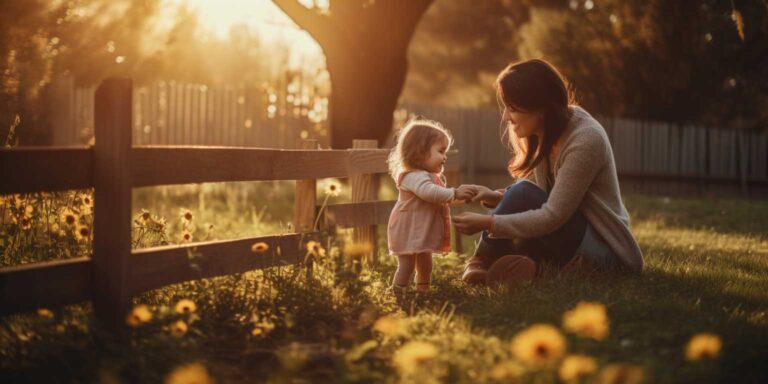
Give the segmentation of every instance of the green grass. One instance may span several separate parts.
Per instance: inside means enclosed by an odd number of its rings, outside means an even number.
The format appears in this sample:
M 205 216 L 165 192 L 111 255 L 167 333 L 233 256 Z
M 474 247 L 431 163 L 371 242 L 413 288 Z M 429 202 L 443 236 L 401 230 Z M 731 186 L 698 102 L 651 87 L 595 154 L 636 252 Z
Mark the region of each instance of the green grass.
M 107 331 L 94 322 L 88 304 L 55 309 L 53 319 L 30 314 L 7 316 L 0 321 L 0 382 L 72 381 L 91 382 L 117 377 L 123 382 L 161 382 L 176 365 L 200 361 L 219 382 L 284 382 L 290 380 L 316 382 L 394 382 L 400 379 L 422 382 L 489 382 L 494 366 L 510 358 L 510 339 L 531 324 L 546 323 L 561 327 L 562 314 L 583 300 L 604 303 L 610 320 L 610 335 L 603 341 L 581 339 L 566 333 L 569 353 L 593 355 L 601 367 L 617 361 L 641 366 L 649 382 L 768 382 L 768 233 L 768 203 L 759 201 L 668 198 L 629 196 L 625 200 L 632 215 L 632 228 L 645 254 L 645 272 L 640 276 L 615 276 L 553 275 L 512 292 L 464 286 L 458 279 L 466 255 L 451 254 L 436 258 L 433 292 L 412 298 L 404 311 L 397 306 L 386 288 L 395 266 L 392 258 L 382 254 L 380 266 L 357 275 L 337 247 L 345 238 L 325 239 L 329 254 L 309 281 L 301 267 L 283 267 L 233 276 L 179 284 L 140 295 L 134 301 L 150 305 L 155 318 L 146 325 L 117 333 Z M 219 228 L 241 219 L 242 223 L 225 232 L 252 235 L 254 225 L 267 219 L 243 219 L 238 211 L 218 208 L 198 212 L 199 206 L 179 198 L 153 210 L 175 213 L 176 205 L 187 206 Z M 402 378 L 391 360 L 397 349 L 410 340 L 429 341 L 439 352 L 411 376 Z M 708 331 L 720 336 L 724 344 L 718 359 L 692 362 L 684 360 L 684 347 L 692 335 Z M 387 337 L 370 329 L 378 317 L 403 311 L 408 318 L 405 335 Z M 196 301 L 198 308 L 195 318 L 171 312 L 172 305 L 183 297 Z M 553 369 L 524 373 L 522 382 L 556 382 Z M 251 336 L 256 315 L 274 323 L 275 329 L 264 337 Z M 189 332 L 181 338 L 172 337 L 166 328 L 180 317 L 190 323 Z M 220 202 L 235 199 L 227 196 L 210 200 Z M 269 219 L 279 220 L 275 212 Z

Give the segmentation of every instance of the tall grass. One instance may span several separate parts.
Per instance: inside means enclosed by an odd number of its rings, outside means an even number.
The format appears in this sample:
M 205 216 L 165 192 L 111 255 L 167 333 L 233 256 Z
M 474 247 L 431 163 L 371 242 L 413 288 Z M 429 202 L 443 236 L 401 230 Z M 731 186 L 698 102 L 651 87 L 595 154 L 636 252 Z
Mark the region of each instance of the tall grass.
M 321 239 L 325 257 L 318 257 L 314 275 L 309 279 L 301 265 L 278 268 L 173 285 L 139 295 L 134 304 L 148 306 L 152 319 L 118 333 L 108 332 L 94 322 L 89 305 L 74 305 L 45 312 L 7 316 L 0 321 L 0 378 L 3 382 L 82 381 L 162 382 L 177 368 L 192 363 L 204 368 L 187 374 L 212 377 L 221 382 L 509 382 L 560 382 L 565 356 L 579 354 L 594 359 L 594 371 L 583 361 L 577 365 L 586 371 L 580 382 L 619 382 L 614 375 L 651 382 L 768 382 L 768 278 L 768 236 L 763 228 L 768 220 L 768 204 L 759 201 L 692 199 L 629 196 L 625 199 L 632 216 L 633 230 L 646 256 L 646 271 L 640 276 L 552 275 L 511 292 L 483 287 L 465 287 L 458 278 L 467 255 L 454 253 L 435 257 L 434 287 L 428 295 L 410 294 L 403 308 L 397 305 L 388 290 L 395 260 L 384 256 L 375 268 L 355 269 L 344 234 Z M 288 196 L 284 207 L 263 210 L 229 209 L 230 203 L 241 208 L 257 202 L 264 190 L 246 192 L 231 190 L 206 191 L 201 204 L 198 190 L 136 193 L 133 201 L 137 216 L 143 208 L 167 219 L 169 242 L 184 228 L 181 207 L 194 213 L 195 241 L 205 237 L 206 223 L 214 224 L 214 236 L 242 236 L 283 230 L 292 199 L 290 188 L 274 185 L 275 196 Z M 564 326 L 563 315 L 581 302 L 599 303 L 606 311 L 610 331 L 603 337 L 583 337 Z M 566 343 L 560 352 L 552 335 L 532 329 L 553 361 L 539 365 L 512 350 L 512 340 L 525 344 L 519 337 L 536 324 L 550 324 Z M 705 332 L 717 335 L 723 346 L 711 359 L 687 360 L 685 347 L 694 335 Z M 197 307 L 193 313 L 176 313 L 175 306 L 182 299 L 191 299 Z M 181 336 L 174 326 L 181 320 L 188 328 Z

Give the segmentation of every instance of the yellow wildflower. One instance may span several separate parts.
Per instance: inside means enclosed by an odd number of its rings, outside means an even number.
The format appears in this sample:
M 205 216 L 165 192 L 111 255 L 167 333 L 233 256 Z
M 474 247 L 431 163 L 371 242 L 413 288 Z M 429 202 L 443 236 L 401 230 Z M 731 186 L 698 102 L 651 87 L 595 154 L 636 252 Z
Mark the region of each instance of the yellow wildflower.
M 407 333 L 408 324 L 408 320 L 404 318 L 397 316 L 391 315 L 387 315 L 382 317 L 375 321 L 373 326 L 373 330 L 382 334 L 389 337 L 394 337 L 399 335 L 403 335 Z
M 271 321 L 265 320 L 265 321 L 255 324 L 253 329 L 251 333 L 254 336 L 259 337 L 264 336 L 274 330 L 275 326 Z
M 193 218 L 193 215 L 191 211 L 187 209 L 183 208 L 181 210 L 181 218 L 187 222 L 191 222 Z
M 75 232 L 75 236 L 78 241 L 85 241 L 89 239 L 91 233 L 90 228 L 84 225 L 79 225 L 76 230 Z
M 492 368 L 490 374 L 493 379 L 499 381 L 504 381 L 508 379 L 514 379 L 523 375 L 526 371 L 525 367 L 521 365 L 518 361 L 514 360 L 509 360 L 501 362 Z
M 79 200 L 84 206 L 89 208 L 93 206 L 93 201 L 90 195 L 91 194 L 80 194 L 79 196 Z
M 32 227 L 32 218 L 25 214 L 23 215 L 22 215 L 19 221 L 19 224 L 22 230 L 30 230 Z
M 184 243 L 188 243 L 192 241 L 192 233 L 186 229 L 182 231 L 181 242 Z
M 141 213 L 137 216 L 137 224 L 146 224 L 150 222 L 151 220 L 151 214 L 148 210 L 144 209 L 141 209 Z
M 578 380 L 586 375 L 596 371 L 597 367 L 596 361 L 591 357 L 583 355 L 570 355 L 565 358 L 560 367 L 559 372 L 560 378 L 564 381 L 569 381 Z
M 53 312 L 50 310 L 46 308 L 39 308 L 37 311 L 38 316 L 46 318 L 53 318 L 54 316 Z
M 551 364 L 560 359 L 566 351 L 566 343 L 565 339 L 558 329 L 551 325 L 547 324 L 536 324 L 518 333 L 513 339 L 511 347 L 514 355 L 521 361 L 530 365 L 537 366 L 542 366 Z
M 266 252 L 269 248 L 268 244 L 264 242 L 257 242 L 252 245 L 251 250 L 254 253 L 262 253 Z
M 579 302 L 574 309 L 567 311 L 563 314 L 563 326 L 565 330 L 584 338 L 591 338 L 597 340 L 603 340 L 609 335 L 609 320 L 606 313 L 606 309 L 603 304 L 595 302 Z
M 325 190 L 325 194 L 331 196 L 338 196 L 341 192 L 341 188 L 339 184 L 335 182 L 331 182 L 326 186 Z
M 321 258 L 326 256 L 326 250 L 322 247 L 321 243 L 314 241 L 310 241 L 306 243 L 307 254 L 307 258 L 311 257 L 314 258 Z
M 199 363 L 191 363 L 176 368 L 166 377 L 165 382 L 167 384 L 213 384 L 217 382 L 210 376 L 206 367 Z
M 60 220 L 63 225 L 67 227 L 73 227 L 78 221 L 78 216 L 72 210 L 68 208 L 65 208 L 61 211 L 60 216 Z
M 705 359 L 713 359 L 718 357 L 722 344 L 720 337 L 711 333 L 700 333 L 693 336 L 686 346 L 685 356 L 688 361 L 695 361 Z
M 183 321 L 179 320 L 170 325 L 170 330 L 171 334 L 175 337 L 179 338 L 185 335 L 188 329 L 188 328 L 187 324 Z
M 150 321 L 152 318 L 152 313 L 146 305 L 139 305 L 134 307 L 132 311 L 128 314 L 126 321 L 129 326 L 136 327 Z
M 398 371 L 405 374 L 415 371 L 419 365 L 436 357 L 438 352 L 437 348 L 433 344 L 422 341 L 410 341 L 397 350 L 393 357 L 393 362 Z
M 645 382 L 645 374 L 642 368 L 635 365 L 623 363 L 617 363 L 613 364 L 610 364 L 604 367 L 599 373 L 597 383 L 602 384 L 639 384 Z
M 196 311 L 196 304 L 192 300 L 186 299 L 181 299 L 175 306 L 175 312 L 176 312 L 180 314 L 192 313 Z

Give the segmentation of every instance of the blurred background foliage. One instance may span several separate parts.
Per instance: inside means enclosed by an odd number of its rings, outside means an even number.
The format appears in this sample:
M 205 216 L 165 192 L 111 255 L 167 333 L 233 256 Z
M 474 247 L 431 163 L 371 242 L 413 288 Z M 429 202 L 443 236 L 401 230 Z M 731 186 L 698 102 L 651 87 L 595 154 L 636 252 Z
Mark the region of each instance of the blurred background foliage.
M 696 0 L 681 2 L 654 0 L 487 0 L 480 2 L 465 0 L 436 0 L 424 15 L 409 47 L 409 73 L 400 101 L 430 102 L 450 106 L 472 107 L 496 105 L 492 84 L 497 72 L 511 61 L 542 56 L 557 65 L 576 87 L 581 104 L 596 114 L 682 123 L 698 123 L 744 129 L 766 129 L 768 120 L 768 33 L 768 3 L 764 0 Z M 57 76 L 72 76 L 78 85 L 92 85 L 109 76 L 132 77 L 138 86 L 163 79 L 202 84 L 256 84 L 278 78 L 288 65 L 292 48 L 290 40 L 263 39 L 261 29 L 242 24 L 232 25 L 227 36 L 217 36 L 200 23 L 207 16 L 186 4 L 168 0 L 75 0 L 71 1 L 7 0 L 0 3 L 0 134 L 4 139 L 18 114 L 21 123 L 16 128 L 20 143 L 46 143 L 46 130 L 38 123 L 46 113 L 46 88 Z M 325 58 L 320 54 L 305 59 L 300 65 L 323 65 Z

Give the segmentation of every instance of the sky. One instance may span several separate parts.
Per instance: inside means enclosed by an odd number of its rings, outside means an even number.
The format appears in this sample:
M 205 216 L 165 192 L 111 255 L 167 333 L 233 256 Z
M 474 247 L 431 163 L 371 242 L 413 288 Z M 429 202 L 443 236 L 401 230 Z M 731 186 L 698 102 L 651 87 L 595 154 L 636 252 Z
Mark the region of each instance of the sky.
M 271 0 L 167 0 L 171 4 L 176 5 L 185 4 L 192 9 L 196 9 L 203 25 L 221 38 L 226 38 L 232 25 L 243 24 L 256 31 L 267 41 L 282 39 L 287 41 L 297 55 L 316 55 L 321 52 L 320 48 L 308 34 L 296 26 L 289 17 L 282 12 Z M 312 2 L 306 0 L 302 3 Z

